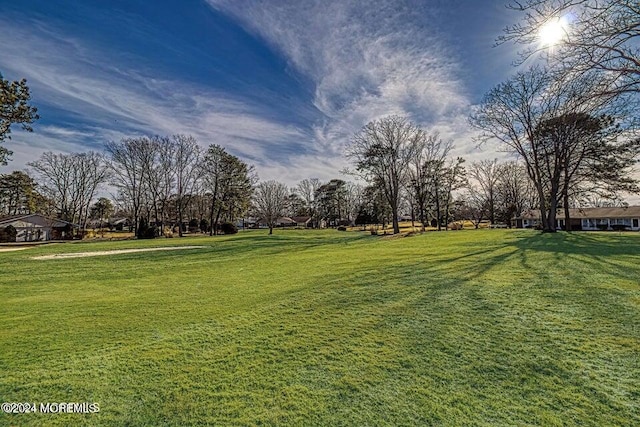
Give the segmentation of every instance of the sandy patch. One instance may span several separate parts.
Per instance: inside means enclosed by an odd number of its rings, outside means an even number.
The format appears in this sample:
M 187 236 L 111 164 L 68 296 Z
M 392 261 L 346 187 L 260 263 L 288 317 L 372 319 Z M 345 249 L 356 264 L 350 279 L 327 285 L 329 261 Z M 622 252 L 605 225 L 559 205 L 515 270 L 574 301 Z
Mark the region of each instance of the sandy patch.
M 75 258 L 97 256 L 102 256 L 120 254 L 141 252 L 160 251 L 168 251 L 190 249 L 195 249 L 206 248 L 209 246 L 178 246 L 174 247 L 161 247 L 137 249 L 128 249 L 104 251 L 83 252 L 77 253 L 69 253 L 48 255 L 33 257 L 31 259 L 39 260 L 58 259 Z
M 18 251 L 22 250 L 29 249 L 29 247 L 8 247 L 6 248 L 0 248 L 0 252 Z

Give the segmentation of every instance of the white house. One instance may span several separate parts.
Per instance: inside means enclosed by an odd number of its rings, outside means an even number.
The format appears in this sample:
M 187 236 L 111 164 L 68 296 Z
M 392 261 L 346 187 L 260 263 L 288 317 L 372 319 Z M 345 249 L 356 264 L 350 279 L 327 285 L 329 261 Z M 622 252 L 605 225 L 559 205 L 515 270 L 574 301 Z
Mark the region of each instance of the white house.
M 72 238 L 74 229 L 79 227 L 66 221 L 49 218 L 39 214 L 23 214 L 0 218 L 0 229 L 4 229 L 9 226 L 13 226 L 16 230 L 16 242 L 42 241 L 68 239 Z
M 587 230 L 591 231 L 600 230 L 627 230 L 640 231 L 640 206 L 630 206 L 628 207 L 579 208 L 569 209 L 572 230 Z M 541 222 L 539 210 L 525 212 L 519 217 L 515 218 L 515 225 L 519 228 L 534 228 Z M 563 208 L 557 211 L 556 227 L 559 229 L 565 229 L 566 218 Z

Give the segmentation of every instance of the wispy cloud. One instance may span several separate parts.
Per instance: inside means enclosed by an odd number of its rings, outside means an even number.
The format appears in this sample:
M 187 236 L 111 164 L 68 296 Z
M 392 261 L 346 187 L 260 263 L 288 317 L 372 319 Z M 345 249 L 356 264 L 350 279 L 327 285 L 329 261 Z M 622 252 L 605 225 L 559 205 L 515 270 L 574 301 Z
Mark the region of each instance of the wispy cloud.
M 42 23 L 36 26 L 41 31 L 27 31 L 16 25 L 2 21 L 3 27 L 12 33 L 13 43 L 0 46 L 0 63 L 6 74 L 27 78 L 35 101 L 41 99 L 47 104 L 40 109 L 43 116 L 49 111 L 62 112 L 66 126 L 58 123 L 37 126 L 34 134 L 15 132 L 10 148 L 16 153 L 14 166 L 22 167 L 24 153 L 28 155 L 28 146 L 57 151 L 100 149 L 105 141 L 143 134 L 164 134 L 187 133 L 195 135 L 203 146 L 213 143 L 222 144 L 235 153 L 259 163 L 268 163 L 296 151 L 296 146 L 310 137 L 305 129 L 270 118 L 264 107 L 240 96 L 183 81 L 158 78 L 142 70 L 124 66 L 103 52 L 93 52 L 79 41 L 50 31 Z
M 455 154 L 477 154 L 466 119 L 470 102 L 459 74 L 459 60 L 431 23 L 438 20 L 437 1 L 385 0 L 373 3 L 363 0 L 256 1 L 248 0 L 209 0 L 210 7 L 227 16 L 261 39 L 288 63 L 290 74 L 310 83 L 311 98 L 297 117 L 283 115 L 282 99 L 269 102 L 266 95 L 259 99 L 231 87 L 221 88 L 191 81 L 179 75 L 160 74 L 142 59 L 115 52 L 37 20 L 31 20 L 27 25 L 0 18 L 0 26 L 12 35 L 12 43 L 0 44 L 0 67 L 10 77 L 27 77 L 35 100 L 42 102 L 42 119 L 34 134 L 16 133 L 10 147 L 16 153 L 13 167 L 20 167 L 34 153 L 29 147 L 62 151 L 101 149 L 103 142 L 143 134 L 191 133 L 204 145 L 217 142 L 256 165 L 261 178 L 282 180 L 290 184 L 310 176 L 326 179 L 337 176 L 346 163 L 343 153 L 353 134 L 369 121 L 390 114 L 402 114 L 454 141 L 457 147 Z
M 469 103 L 462 82 L 456 77 L 458 65 L 455 55 L 440 38 L 429 22 L 438 18 L 437 10 L 431 7 L 435 2 L 390 1 L 329 0 L 269 2 L 245 0 L 208 0 L 212 7 L 235 18 L 250 31 L 258 35 L 287 59 L 293 69 L 309 78 L 315 85 L 314 104 L 324 115 L 324 119 L 314 125 L 314 142 L 334 153 L 341 151 L 354 132 L 370 120 L 389 114 L 404 114 L 425 125 L 444 128 L 452 135 L 458 132 L 446 124 L 459 116 Z

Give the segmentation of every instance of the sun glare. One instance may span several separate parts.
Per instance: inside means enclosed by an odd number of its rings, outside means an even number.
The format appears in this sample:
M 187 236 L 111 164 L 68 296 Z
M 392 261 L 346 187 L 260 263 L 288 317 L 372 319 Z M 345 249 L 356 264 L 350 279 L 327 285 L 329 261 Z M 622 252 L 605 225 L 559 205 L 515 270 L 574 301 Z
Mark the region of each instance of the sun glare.
M 552 47 L 562 41 L 562 39 L 566 36 L 567 32 L 567 22 L 565 18 L 552 18 L 542 26 L 539 30 L 539 36 L 540 42 L 543 47 Z

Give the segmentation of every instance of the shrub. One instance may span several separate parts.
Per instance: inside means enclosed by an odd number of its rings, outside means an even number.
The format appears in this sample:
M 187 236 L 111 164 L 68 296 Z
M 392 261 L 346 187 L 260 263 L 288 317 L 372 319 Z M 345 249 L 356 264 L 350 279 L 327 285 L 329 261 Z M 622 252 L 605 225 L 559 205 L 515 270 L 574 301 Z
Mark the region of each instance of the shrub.
M 604 231 L 608 229 L 608 224 L 597 224 L 596 226 L 599 230 Z
M 614 224 L 610 227 L 615 231 L 624 231 L 627 229 L 627 225 L 621 224 Z
M 156 232 L 155 227 L 150 227 L 147 218 L 141 218 L 139 224 L 137 232 L 137 239 L 154 239 L 156 236 Z
M 5 229 L 0 229 L 0 242 L 14 242 L 16 241 L 17 231 L 14 226 L 10 225 L 9 225 L 4 228 Z
M 199 227 L 202 232 L 208 232 L 210 228 L 209 225 L 208 220 L 204 219 L 202 219 L 199 224 Z
M 341 225 L 342 226 L 338 226 L 337 229 L 339 231 L 347 231 L 347 228 L 345 226 Z
M 220 225 L 220 232 L 221 230 L 223 234 L 236 234 L 238 231 L 237 227 L 233 224 L 228 222 L 225 222 Z

